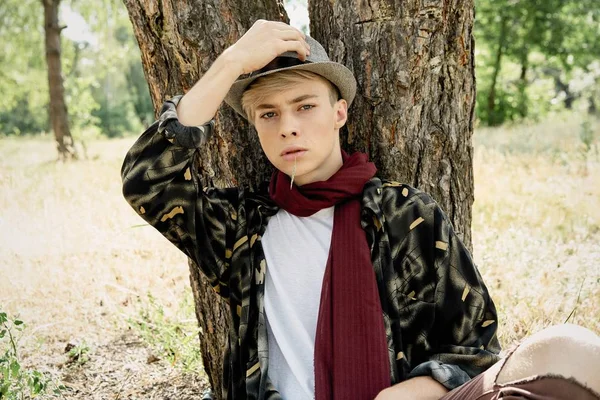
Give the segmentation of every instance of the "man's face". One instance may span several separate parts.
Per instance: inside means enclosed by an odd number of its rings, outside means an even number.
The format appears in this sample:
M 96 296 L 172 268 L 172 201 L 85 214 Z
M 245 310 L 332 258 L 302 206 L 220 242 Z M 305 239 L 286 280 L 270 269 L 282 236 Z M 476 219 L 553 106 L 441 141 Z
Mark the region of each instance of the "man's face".
M 254 110 L 254 121 L 262 148 L 270 162 L 279 170 L 291 176 L 295 168 L 295 183 L 300 186 L 308 183 L 327 180 L 342 166 L 342 160 L 339 139 L 339 130 L 347 120 L 347 104 L 345 100 L 339 100 L 332 106 L 329 86 L 320 80 L 308 79 L 302 83 L 295 84 L 287 90 L 267 96 Z

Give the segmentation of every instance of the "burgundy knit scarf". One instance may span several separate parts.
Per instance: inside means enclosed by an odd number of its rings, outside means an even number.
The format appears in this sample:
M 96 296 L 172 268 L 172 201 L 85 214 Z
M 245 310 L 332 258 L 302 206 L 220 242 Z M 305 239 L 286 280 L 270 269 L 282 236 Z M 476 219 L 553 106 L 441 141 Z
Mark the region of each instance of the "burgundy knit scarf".
M 324 208 L 335 206 L 333 231 L 329 255 L 323 280 L 315 343 L 314 365 L 315 369 L 315 400 L 372 400 L 383 389 L 389 386 L 391 381 L 385 330 L 382 311 L 368 244 L 360 222 L 361 206 L 360 200 L 364 185 L 377 172 L 374 164 L 367 161 L 367 154 L 355 153 L 350 157 L 343 151 L 343 167 L 327 181 L 313 183 L 290 189 L 290 178 L 279 170 L 274 173 L 270 185 L 270 196 L 277 205 L 294 215 L 303 217 L 311 215 Z

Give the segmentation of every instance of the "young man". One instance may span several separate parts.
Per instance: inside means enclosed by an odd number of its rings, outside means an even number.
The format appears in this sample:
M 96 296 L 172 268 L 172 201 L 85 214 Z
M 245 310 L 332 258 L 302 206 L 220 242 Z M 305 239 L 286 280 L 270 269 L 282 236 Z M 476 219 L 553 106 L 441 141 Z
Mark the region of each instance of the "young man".
M 409 186 L 376 178 L 376 169 L 361 152 L 349 155 L 340 149 L 339 130 L 344 124 L 357 87 L 352 73 L 342 65 L 330 61 L 321 45 L 283 22 L 258 21 L 237 43 L 226 50 L 187 95 L 165 102 L 160 119 L 143 134 L 128 153 L 122 169 L 124 195 L 133 208 L 195 262 L 213 286 L 230 303 L 232 324 L 224 365 L 224 397 L 231 399 L 439 399 L 460 385 L 451 394 L 465 399 L 501 382 L 482 373 L 498 361 L 497 313 L 480 275 L 445 215 L 429 196 Z M 263 151 L 277 170 L 266 189 L 253 193 L 240 188 L 216 189 L 198 181 L 192 171 L 198 149 L 210 138 L 214 116 L 223 100 L 255 126 Z M 515 371 L 509 378 L 524 377 Z M 577 383 L 575 390 L 588 391 Z

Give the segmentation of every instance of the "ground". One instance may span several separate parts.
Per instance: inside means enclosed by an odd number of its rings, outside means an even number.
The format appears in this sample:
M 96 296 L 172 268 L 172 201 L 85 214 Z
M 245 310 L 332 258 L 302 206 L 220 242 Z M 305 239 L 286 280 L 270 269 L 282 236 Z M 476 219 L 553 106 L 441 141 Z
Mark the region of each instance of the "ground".
M 87 142 L 89 159 L 71 163 L 56 163 L 52 138 L 0 138 L 0 310 L 19 316 L 28 324 L 19 345 L 24 365 L 48 372 L 67 386 L 66 399 L 198 399 L 206 386 L 206 380 L 198 368 L 186 361 L 190 351 L 176 348 L 182 333 L 195 349 L 194 310 L 189 304 L 190 292 L 186 258 L 143 221 L 123 200 L 120 190 L 120 164 L 134 137 L 115 140 L 91 140 Z M 475 203 L 473 213 L 474 257 L 499 309 L 501 343 L 507 346 L 548 325 L 571 321 L 600 333 L 600 158 L 597 145 L 600 125 L 594 121 L 588 128 L 576 114 L 567 114 L 539 124 L 497 129 L 477 129 L 474 139 Z M 64 350 L 69 344 L 82 351 L 79 359 Z
M 88 399 L 92 400 L 125 399 L 198 400 L 207 386 L 206 379 L 198 375 L 182 373 L 154 356 L 147 346 L 137 335 L 130 333 L 124 333 L 120 336 L 113 337 L 107 342 L 97 346 L 89 356 L 90 360 L 80 367 L 75 363 L 69 366 L 61 366 L 63 383 L 70 388 L 65 397 L 69 399 Z

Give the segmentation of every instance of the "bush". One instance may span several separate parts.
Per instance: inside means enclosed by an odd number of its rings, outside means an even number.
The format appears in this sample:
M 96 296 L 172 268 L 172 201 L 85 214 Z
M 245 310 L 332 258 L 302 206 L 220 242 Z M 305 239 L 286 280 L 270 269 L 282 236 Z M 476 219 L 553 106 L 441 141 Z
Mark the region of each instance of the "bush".
M 7 313 L 2 311 L 0 307 L 0 400 L 22 400 L 26 398 L 34 398 L 40 396 L 47 398 L 62 398 L 62 392 L 66 389 L 63 385 L 57 384 L 47 375 L 34 369 L 23 367 L 18 351 L 18 343 L 25 325 L 20 319 L 9 317 Z

